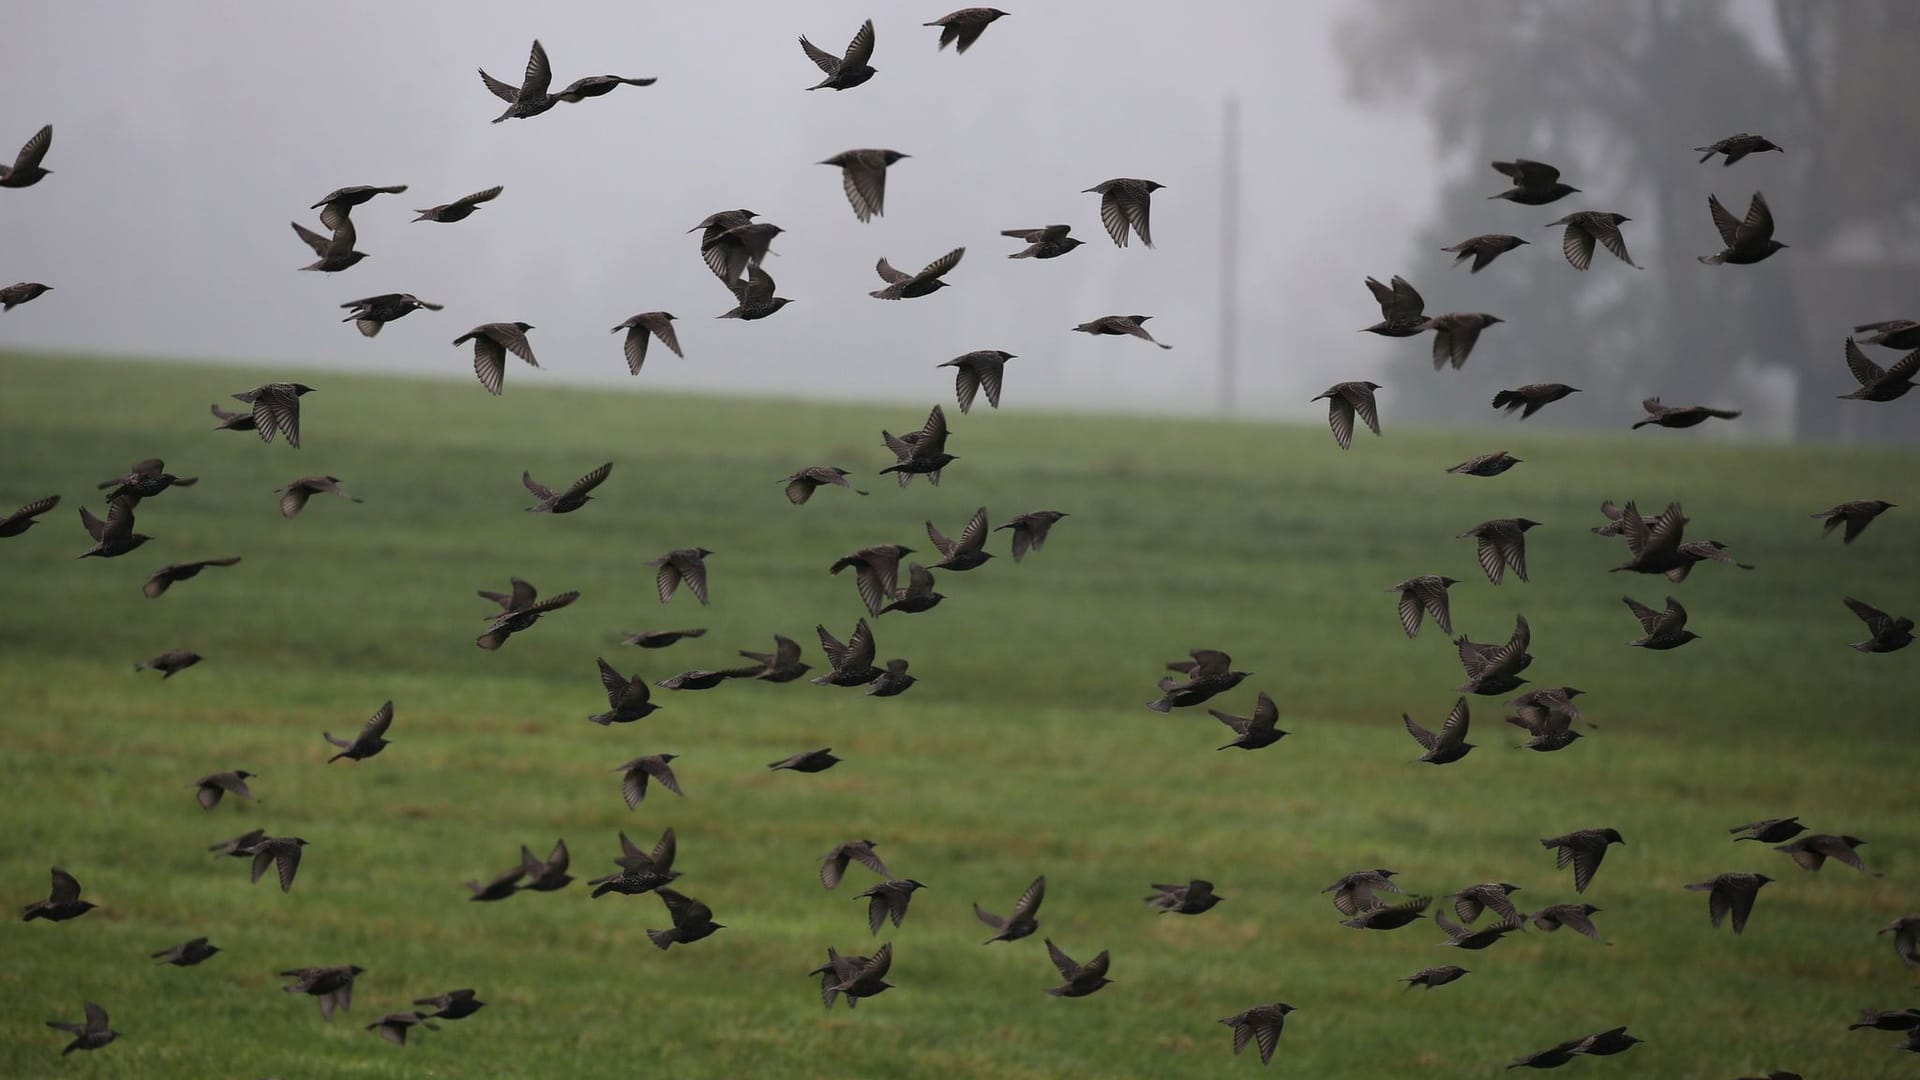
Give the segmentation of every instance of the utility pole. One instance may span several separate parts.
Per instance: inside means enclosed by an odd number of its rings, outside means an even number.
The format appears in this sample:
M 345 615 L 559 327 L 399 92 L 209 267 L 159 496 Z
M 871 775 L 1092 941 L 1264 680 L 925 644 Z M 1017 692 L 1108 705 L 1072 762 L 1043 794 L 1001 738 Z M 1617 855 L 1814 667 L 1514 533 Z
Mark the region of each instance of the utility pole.
M 1235 412 L 1237 388 L 1239 246 L 1238 242 L 1239 220 L 1240 124 L 1238 98 L 1230 95 L 1224 102 L 1222 124 L 1222 143 L 1220 189 L 1220 264 L 1218 289 L 1218 409 L 1221 415 L 1230 416 Z

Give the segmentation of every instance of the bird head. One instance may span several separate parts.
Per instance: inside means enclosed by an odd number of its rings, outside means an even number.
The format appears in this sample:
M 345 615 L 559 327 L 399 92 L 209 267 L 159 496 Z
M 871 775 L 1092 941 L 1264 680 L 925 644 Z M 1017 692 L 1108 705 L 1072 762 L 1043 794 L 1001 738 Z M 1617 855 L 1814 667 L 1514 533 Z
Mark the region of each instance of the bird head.
M 1381 385 L 1370 381 L 1365 381 L 1360 384 L 1371 390 L 1376 390 L 1382 387 Z
M 910 891 L 928 887 L 925 884 L 914 879 L 905 879 L 903 884 L 907 886 Z
M 1883 511 L 1887 509 L 1893 508 L 1898 504 L 1894 504 L 1880 500 L 1871 500 L 1870 505 L 1876 506 L 1879 511 Z
M 769 300 L 771 306 L 770 311 L 777 311 L 793 301 L 787 298 L 781 297 L 774 297 Z
M 890 165 L 899 160 L 911 157 L 910 155 L 891 150 L 886 150 L 882 152 L 885 164 Z
M 517 321 L 511 325 L 523 332 L 536 328 L 533 325 L 518 321 Z
M 1069 251 L 1081 245 L 1083 241 L 1077 238 L 1071 237 L 1067 237 L 1055 242 L 1061 245 L 1063 251 Z
M 1283 1016 L 1297 1010 L 1294 1006 L 1284 1003 L 1276 1003 L 1276 1007 Z
M 663 763 L 668 763 L 674 760 L 676 760 L 679 755 L 668 753 L 659 754 L 659 760 Z
M 1443 576 L 1439 579 L 1443 587 L 1449 587 L 1454 584 L 1458 583 L 1458 579 L 1454 579 Z
M 1502 882 L 1497 885 L 1504 893 L 1513 893 L 1521 890 L 1520 886 L 1510 883 Z
M 257 775 L 245 770 L 236 770 L 234 774 L 237 777 L 241 779 L 249 779 L 254 777 Z
M 360 974 L 365 973 L 366 969 L 357 965 L 350 965 L 348 969 L 351 976 L 356 977 Z
M 709 549 L 699 548 L 695 549 L 699 557 L 704 558 L 715 553 Z
M 994 350 L 994 354 L 998 357 L 1000 361 L 1004 362 L 1011 359 L 1016 358 L 1016 354 L 1014 354 L 1000 350 Z
M 1607 842 L 1625 845 L 1624 839 L 1616 829 L 1608 827 L 1602 830 L 1602 835 Z
M 670 322 L 674 321 L 677 318 L 673 314 L 665 312 L 660 312 L 659 315 L 663 320 Z
M 314 392 L 315 388 L 299 383 L 295 383 L 290 385 L 296 397 L 303 396 L 308 393 Z
M 1517 527 L 1523 532 L 1528 530 L 1541 524 L 1540 522 L 1525 518 L 1518 518 L 1516 522 Z
M 1480 313 L 1479 317 L 1489 325 L 1502 323 L 1506 320 L 1500 317 L 1485 313 Z
M 1776 880 L 1766 875 L 1762 874 L 1760 875 L 1756 875 L 1755 878 L 1757 885 L 1763 885 Z
M 289 839 L 291 843 L 298 847 L 303 847 L 309 844 L 304 838 L 294 837 Z M 356 975 L 360 969 L 355 968 Z
M 1516 246 L 1525 245 L 1529 245 L 1531 242 L 1521 238 L 1516 237 L 1514 238 L 1517 242 Z
M 1624 215 L 1616 213 L 1612 213 L 1607 216 L 1611 222 L 1616 225 L 1623 224 L 1634 220 Z
M 1148 192 L 1157 191 L 1167 186 L 1151 180 L 1147 180 L 1142 182 Z
M 1582 904 L 1580 906 L 1583 913 L 1589 915 L 1597 913 L 1603 910 L 1591 904 Z

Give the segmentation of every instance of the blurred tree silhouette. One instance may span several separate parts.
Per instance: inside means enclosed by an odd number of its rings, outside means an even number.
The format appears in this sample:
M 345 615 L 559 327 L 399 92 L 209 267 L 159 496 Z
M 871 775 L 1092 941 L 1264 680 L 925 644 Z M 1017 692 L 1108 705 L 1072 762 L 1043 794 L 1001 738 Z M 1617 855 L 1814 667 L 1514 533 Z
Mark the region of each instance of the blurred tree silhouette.
M 1643 395 L 1778 414 L 1780 405 L 1755 374 L 1790 374 L 1792 430 L 1813 439 L 1914 438 L 1920 431 L 1910 412 L 1834 400 L 1855 386 L 1842 363 L 1842 340 L 1853 323 L 1896 317 L 1920 318 L 1920 187 L 1914 183 L 1920 153 L 1920 5 L 1910 0 L 1642 0 L 1596 3 L 1585 0 L 1368 0 L 1345 18 L 1337 34 L 1353 98 L 1371 104 L 1417 103 L 1429 119 L 1443 165 L 1436 221 L 1420 234 L 1410 262 L 1378 269 L 1408 275 L 1435 310 L 1489 311 L 1510 321 L 1487 332 L 1461 378 L 1444 378 L 1396 401 L 1396 409 L 1460 416 L 1485 408 L 1495 384 L 1562 380 L 1587 390 L 1540 418 L 1623 427 Z M 1765 191 L 1787 250 L 1755 266 L 1707 267 L 1694 260 L 1721 247 L 1705 204 L 1711 191 L 1739 216 L 1755 190 Z M 1612 210 L 1633 217 L 1624 234 L 1644 274 L 1600 254 L 1585 275 L 1566 266 L 1550 221 L 1578 209 Z M 1486 200 L 1507 185 L 1487 162 L 1518 156 L 1553 162 L 1580 192 L 1545 208 Z M 1509 232 L 1533 242 L 1470 280 L 1435 249 L 1482 232 Z M 1765 135 L 1786 148 L 1725 168 L 1688 150 L 1742 130 Z M 1408 365 L 1426 362 L 1409 342 Z

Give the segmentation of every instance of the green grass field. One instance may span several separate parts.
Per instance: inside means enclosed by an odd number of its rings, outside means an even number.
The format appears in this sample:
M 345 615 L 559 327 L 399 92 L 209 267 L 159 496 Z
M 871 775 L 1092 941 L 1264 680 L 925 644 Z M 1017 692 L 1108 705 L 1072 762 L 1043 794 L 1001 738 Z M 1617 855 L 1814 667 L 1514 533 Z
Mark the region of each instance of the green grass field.
M 1294 1003 L 1274 1075 L 1494 1077 L 1513 1056 L 1621 1023 L 1649 1042 L 1621 1058 L 1577 1059 L 1561 1074 L 1723 1078 L 1787 1067 L 1817 1078 L 1912 1076 L 1895 1034 L 1845 1030 L 1856 1009 L 1920 1004 L 1879 926 L 1920 906 L 1912 707 L 1920 652 L 1861 656 L 1842 594 L 1920 614 L 1920 458 L 1905 453 L 1706 442 L 1687 431 L 1570 439 L 1485 416 L 1472 433 L 1398 430 L 1391 402 L 1429 376 L 1411 371 L 1382 393 L 1387 435 L 1340 454 L 1323 427 L 957 411 L 944 486 L 893 487 L 878 430 L 916 429 L 930 403 L 855 408 L 515 384 L 497 401 L 471 383 L 14 356 L 0 360 L 0 508 L 58 491 L 66 501 L 34 531 L 0 543 L 9 596 L 0 625 L 0 744 L 7 772 L 0 882 L 16 906 L 44 896 L 50 864 L 73 871 L 103 908 L 71 923 L 8 921 L 0 932 L 0 1076 L 1123 1077 L 1260 1071 L 1215 1020 L 1268 1000 Z M 845 636 L 863 610 L 833 558 L 873 542 L 925 544 L 924 519 L 953 532 L 982 503 L 997 522 L 1030 508 L 1069 510 L 1045 551 L 941 578 L 943 607 L 875 622 L 881 657 L 909 657 L 920 684 L 893 700 L 800 683 L 669 694 L 650 720 L 602 730 L 595 656 L 656 679 L 795 636 L 818 666 L 815 623 Z M 1519 610 L 1533 623 L 1534 684 L 1581 686 L 1592 736 L 1559 754 L 1520 753 L 1497 698 L 1474 698 L 1474 754 L 1446 768 L 1418 765 L 1400 713 L 1437 727 L 1462 676 L 1445 635 L 1402 636 L 1387 585 L 1420 572 L 1452 575 L 1455 625 L 1478 641 L 1504 640 Z M 1530 931 L 1476 954 L 1445 950 L 1431 921 L 1386 934 L 1344 929 L 1320 888 L 1357 867 L 1393 867 L 1411 893 L 1513 880 L 1523 908 L 1579 899 L 1538 838 L 1592 825 L 1623 831 L 1586 897 L 1611 945 Z M 663 955 L 642 933 L 667 924 L 655 897 L 588 899 L 584 887 L 471 904 L 463 887 L 565 837 L 578 879 L 606 872 L 621 829 L 644 842 L 677 829 L 683 890 L 710 903 L 726 931 Z M 858 866 L 834 893 L 816 881 L 817 856 L 858 836 L 875 839 L 895 874 L 927 882 L 894 941 L 893 990 L 852 1011 L 823 1011 L 811 969 L 829 946 L 870 953 Z M 1685 583 L 1608 572 L 1623 548 L 1587 534 L 1606 498 L 1685 502 L 1692 536 L 1720 538 L 1758 570 L 1707 564 Z M 1242 713 L 1267 689 L 1292 737 L 1260 753 L 1215 752 L 1230 734 L 1201 711 L 1147 712 L 1161 665 L 1200 645 L 1226 649 L 1256 677 L 1214 704 Z M 93 484 L 150 455 L 201 482 L 142 504 L 138 527 L 158 539 L 126 558 L 76 561 Z M 1003 911 L 1038 873 L 1050 880 L 1041 931 L 1080 959 L 1110 948 L 1116 984 L 1088 999 L 1057 1000 L 1041 937 L 985 948 L 969 902 Z M 300 450 L 210 429 L 206 404 L 274 377 L 310 381 Z M 1726 829 L 1779 813 L 1865 839 L 1875 879 L 1834 863 L 1816 875 Z M 493 654 L 474 648 L 486 601 L 512 574 L 583 598 Z M 473 986 L 490 1007 L 398 1050 L 360 1028 L 408 999 Z M 256 826 L 312 841 L 290 895 L 203 848 Z M 1461 530 L 1515 514 L 1546 523 L 1529 535 L 1531 584 L 1487 585 Z M 1771 873 L 1744 936 L 1709 929 L 1705 898 L 1680 886 L 1731 869 Z M 1674 653 L 1640 652 L 1622 596 L 1683 598 L 1703 639 Z M 712 606 L 656 600 L 646 559 L 693 544 L 711 548 Z M 592 505 L 566 518 L 526 514 L 520 470 L 562 483 L 609 458 L 617 465 Z M 281 968 L 360 963 L 353 1011 L 324 1024 L 311 999 L 281 993 Z M 327 766 L 321 729 L 353 730 L 388 697 L 398 713 L 385 754 Z M 1209 877 L 1228 901 L 1206 916 L 1155 916 L 1141 904 L 1148 882 Z M 77 1018 L 84 999 L 105 1004 L 122 1039 L 65 1061 L 47 1018 Z M 630 813 L 612 766 L 672 751 L 686 799 L 656 789 Z M 1806 515 L 1864 496 L 1902 503 L 1847 548 Z M 789 507 L 778 479 L 817 461 L 854 468 L 872 497 L 831 490 Z M 334 473 L 364 504 L 318 496 L 297 521 L 279 517 L 273 488 L 308 473 Z M 228 767 L 251 769 L 262 801 L 198 808 L 190 781 Z M 161 563 L 234 554 L 246 560 L 145 600 L 139 585 Z M 195 969 L 156 966 L 146 954 L 203 933 L 226 951 Z M 1504 446 L 1526 462 L 1495 480 L 1444 475 L 1444 466 Z M 619 646 L 618 631 L 686 626 L 710 633 L 658 653 Z M 824 745 L 847 760 L 823 775 L 769 774 L 766 762 Z M 199 650 L 207 661 L 164 683 L 130 666 L 171 647 Z M 1396 979 L 1451 961 L 1474 973 L 1434 992 L 1405 993 Z

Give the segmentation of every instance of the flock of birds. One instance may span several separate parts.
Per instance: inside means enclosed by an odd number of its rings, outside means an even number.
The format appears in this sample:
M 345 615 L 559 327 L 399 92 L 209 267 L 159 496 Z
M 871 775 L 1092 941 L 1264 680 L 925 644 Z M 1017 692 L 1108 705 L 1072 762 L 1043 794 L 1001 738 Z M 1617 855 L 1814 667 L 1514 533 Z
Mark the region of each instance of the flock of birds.
M 1324 890 L 1349 928 L 1390 931 L 1432 915 L 1452 947 L 1479 951 L 1528 926 L 1601 938 L 1592 904 L 1559 903 L 1522 913 L 1510 882 L 1475 883 L 1446 896 L 1392 900 L 1394 870 L 1374 867 L 1347 874 Z M 868 616 L 926 612 L 944 600 L 932 574 L 973 571 L 988 562 L 989 517 L 981 507 L 954 538 L 925 524 L 936 559 L 903 565 L 914 548 L 875 544 L 834 561 L 830 573 L 850 572 Z M 1468 756 L 1469 696 L 1505 696 L 1527 683 L 1532 631 L 1522 614 L 1504 644 L 1454 640 L 1467 681 L 1438 731 L 1402 716 L 1424 763 L 1447 766 Z M 765 319 L 786 305 L 762 263 L 780 229 L 746 208 L 718 211 L 696 225 L 702 259 L 736 301 L 721 318 Z M 658 895 L 671 926 L 646 932 L 658 949 L 698 942 L 722 928 L 707 905 L 675 889 L 677 840 L 671 827 L 648 849 L 621 835 L 617 871 L 588 881 L 592 897 Z M 1613 569 L 1682 581 L 1703 561 L 1746 568 L 1717 540 L 1686 539 L 1687 519 L 1678 503 L 1649 518 L 1631 501 L 1605 504 L 1595 533 L 1624 540 L 1627 559 Z M 1483 312 L 1428 314 L 1419 291 L 1400 276 L 1367 280 L 1383 318 L 1364 330 L 1396 339 L 1431 332 L 1434 369 L 1463 367 L 1482 332 L 1504 320 Z M 1857 388 L 1841 397 L 1879 403 L 1903 397 L 1920 371 L 1920 321 L 1863 323 L 1844 348 Z M 99 485 L 107 500 L 106 519 L 78 510 L 92 543 L 80 557 L 122 557 L 154 538 L 135 531 L 135 511 L 145 500 L 193 483 L 150 459 Z M 589 75 L 555 93 L 548 56 L 537 40 L 518 87 L 479 73 L 506 108 L 493 122 L 527 118 L 655 79 Z M 872 627 L 862 617 L 844 643 L 817 627 L 828 668 L 811 682 L 894 696 L 915 685 L 905 658 L 879 663 Z M 894 877 L 870 839 L 840 843 L 821 860 L 819 882 L 833 890 L 855 863 L 882 879 L 865 891 L 870 934 L 902 924 L 921 881 Z M 341 273 L 361 261 L 351 210 L 406 185 L 342 187 L 313 204 L 325 233 L 292 225 L 317 258 L 306 270 Z M 278 381 L 235 394 L 245 411 L 211 407 L 219 427 L 299 446 L 303 383 Z M 1245 680 L 1224 651 L 1202 648 L 1171 664 L 1148 708 L 1163 713 L 1205 704 Z M 1507 722 L 1525 730 L 1532 751 L 1564 751 L 1580 738 L 1576 687 L 1534 688 L 1510 699 Z M 1866 873 L 1855 836 L 1809 832 L 1795 817 L 1736 826 L 1735 839 L 1765 842 L 1810 872 L 1831 859 Z M 1711 194 L 1707 202 L 1723 248 L 1698 260 L 1711 266 L 1756 264 L 1782 249 L 1765 196 L 1756 192 L 1738 220 Z M 826 1007 L 844 999 L 850 1008 L 891 988 L 892 942 L 865 956 L 830 949 L 814 971 Z M 776 634 L 773 652 L 744 651 L 745 667 L 686 671 L 655 684 L 673 691 L 705 691 L 733 679 L 792 682 L 810 671 L 798 642 Z M 947 415 L 936 404 L 919 431 L 881 434 L 900 487 L 919 475 L 935 485 L 952 462 Z M 517 577 L 508 592 L 479 591 L 497 610 L 475 644 L 492 651 L 579 597 L 573 590 L 547 597 Z M 467 882 L 472 901 L 493 902 L 570 885 L 570 853 L 562 839 L 544 859 L 523 846 L 519 862 L 491 880 Z M 1117 246 L 1151 245 L 1150 208 L 1157 181 L 1121 177 L 1096 185 L 1102 224 Z M 453 340 L 474 345 L 474 373 L 489 394 L 502 394 L 508 354 L 538 368 L 525 322 L 486 322 Z M 857 220 L 883 215 L 887 168 L 907 155 L 889 149 L 855 149 L 831 157 Z M 1525 533 L 1539 522 L 1522 517 L 1486 521 L 1467 532 L 1488 582 L 1527 578 Z M 1585 272 L 1598 246 L 1631 266 L 1619 212 L 1584 210 L 1557 219 L 1567 263 Z M 253 882 L 273 870 L 283 892 L 293 888 L 306 839 L 253 830 L 208 850 L 249 861 Z M 366 1027 L 403 1046 L 410 1031 L 469 1016 L 484 1006 L 473 989 L 456 989 L 383 1016 Z M 1735 870 L 1685 887 L 1708 894 L 1710 923 L 1743 931 L 1768 874 Z M 839 56 L 799 40 L 825 77 L 810 89 L 852 90 L 873 78 L 874 24 L 867 20 Z M 1599 826 L 1540 840 L 1584 895 L 1620 832 Z M 1427 618 L 1452 635 L 1447 591 L 1458 579 L 1427 574 L 1394 585 L 1402 629 L 1412 639 Z M 1552 165 L 1521 159 L 1493 164 L 1513 185 L 1490 198 L 1541 207 L 1576 192 Z M 966 251 L 962 246 L 908 274 L 879 259 L 877 299 L 919 299 L 945 287 Z M 288 991 L 314 997 L 325 1020 L 350 1006 L 358 964 L 287 969 Z M 602 726 L 640 721 L 655 710 L 648 681 L 597 661 L 609 709 L 588 719 Z M 962 414 L 981 394 L 997 409 L 1008 351 L 983 349 L 950 360 Z M 1642 633 L 1631 645 L 1664 651 L 1695 641 L 1684 606 L 1669 596 L 1660 610 L 1623 596 Z M 1331 431 L 1341 450 L 1350 448 L 1355 417 L 1380 434 L 1373 381 L 1348 381 L 1326 390 Z M 1236 1055 L 1252 1041 L 1263 1064 L 1271 1060 L 1292 1005 L 1274 1000 L 1225 1018 Z M 1642 1040 L 1615 1026 L 1516 1058 L 1510 1067 L 1554 1068 L 1580 1056 L 1619 1055 Z M 702 606 L 708 602 L 707 548 L 682 548 L 651 560 L 662 604 L 684 586 Z M 1274 699 L 1260 692 L 1249 716 L 1209 710 L 1234 736 L 1219 749 L 1262 750 L 1284 737 Z M 640 374 L 651 339 L 682 356 L 671 313 L 650 310 L 617 324 L 629 372 Z M 994 944 L 1036 935 L 1047 887 L 1038 876 L 1003 916 L 973 906 Z M 443 309 L 411 294 L 389 293 L 346 302 L 347 316 L 367 338 L 413 311 Z M 1045 993 L 1080 998 L 1110 985 L 1108 950 L 1083 963 L 1044 940 L 1061 982 Z M 609 461 L 559 490 L 523 474 L 536 513 L 579 512 L 612 472 Z M 395 707 L 387 701 L 348 739 L 324 731 L 334 761 L 366 762 L 386 749 Z M 681 795 L 670 753 L 637 757 L 616 767 L 626 805 L 637 807 L 653 783 Z M 1848 596 L 1844 602 L 1867 626 L 1860 652 L 1893 652 L 1913 642 L 1913 623 Z M 71 921 L 94 909 L 74 875 L 54 867 L 49 898 L 25 906 L 25 920 Z M 1200 916 L 1222 900 L 1208 880 L 1155 884 L 1145 903 L 1156 912 Z M 1026 245 L 1009 258 L 1053 260 L 1082 245 L 1065 223 L 1003 232 Z M 0 167 L 0 187 L 28 188 L 48 176 L 51 124 L 28 141 L 11 168 Z M 1648 399 L 1636 427 L 1688 428 L 1738 411 Z M 1014 561 L 1041 547 L 1065 513 L 1042 509 L 1002 523 Z M 963 54 L 1004 11 L 969 7 L 927 24 Z M 1857 499 L 1813 515 L 1851 544 L 1892 503 Z M 62 1052 L 100 1049 L 116 1039 L 105 1008 L 88 1001 L 82 1022 L 48 1022 L 73 1037 Z M 1489 232 L 1444 249 L 1477 273 L 1529 241 Z M 804 505 L 821 486 L 855 490 L 846 468 L 811 464 L 784 478 L 787 499 Z M 1578 389 L 1556 382 L 1500 390 L 1492 405 L 1527 417 Z M 292 519 L 316 493 L 357 500 L 332 476 L 304 476 L 279 489 L 281 514 Z M 1866 1010 L 1854 1026 L 1909 1033 L 1899 1048 L 1920 1052 L 1920 1009 Z M 209 812 L 227 795 L 253 800 L 248 770 L 209 773 L 191 786 Z M 417 222 L 459 223 L 503 193 L 499 185 L 418 212 Z M 240 556 L 167 564 L 143 584 L 148 599 Z M 1695 149 L 1730 164 L 1778 145 L 1744 132 Z M 1920 914 L 1883 927 L 1907 968 L 1920 967 Z M 1105 315 L 1073 328 L 1078 332 L 1153 339 L 1140 315 Z M 0 517 L 0 538 L 18 537 L 61 500 L 54 494 Z M 204 936 L 151 954 L 166 965 L 195 966 L 221 951 Z M 1451 466 L 1449 473 L 1494 478 L 1521 462 L 1503 450 Z M 770 764 L 771 769 L 818 774 L 842 760 L 823 747 Z M 623 643 L 656 650 L 706 633 L 696 628 L 625 634 Z M 191 650 L 172 650 L 136 666 L 169 678 L 201 661 Z M 1446 964 L 1407 977 L 1408 988 L 1441 988 L 1469 972 Z M 0 290 L 7 310 L 48 292 L 49 285 L 25 281 Z M 1885 369 L 1866 358 L 1862 344 L 1912 351 Z

